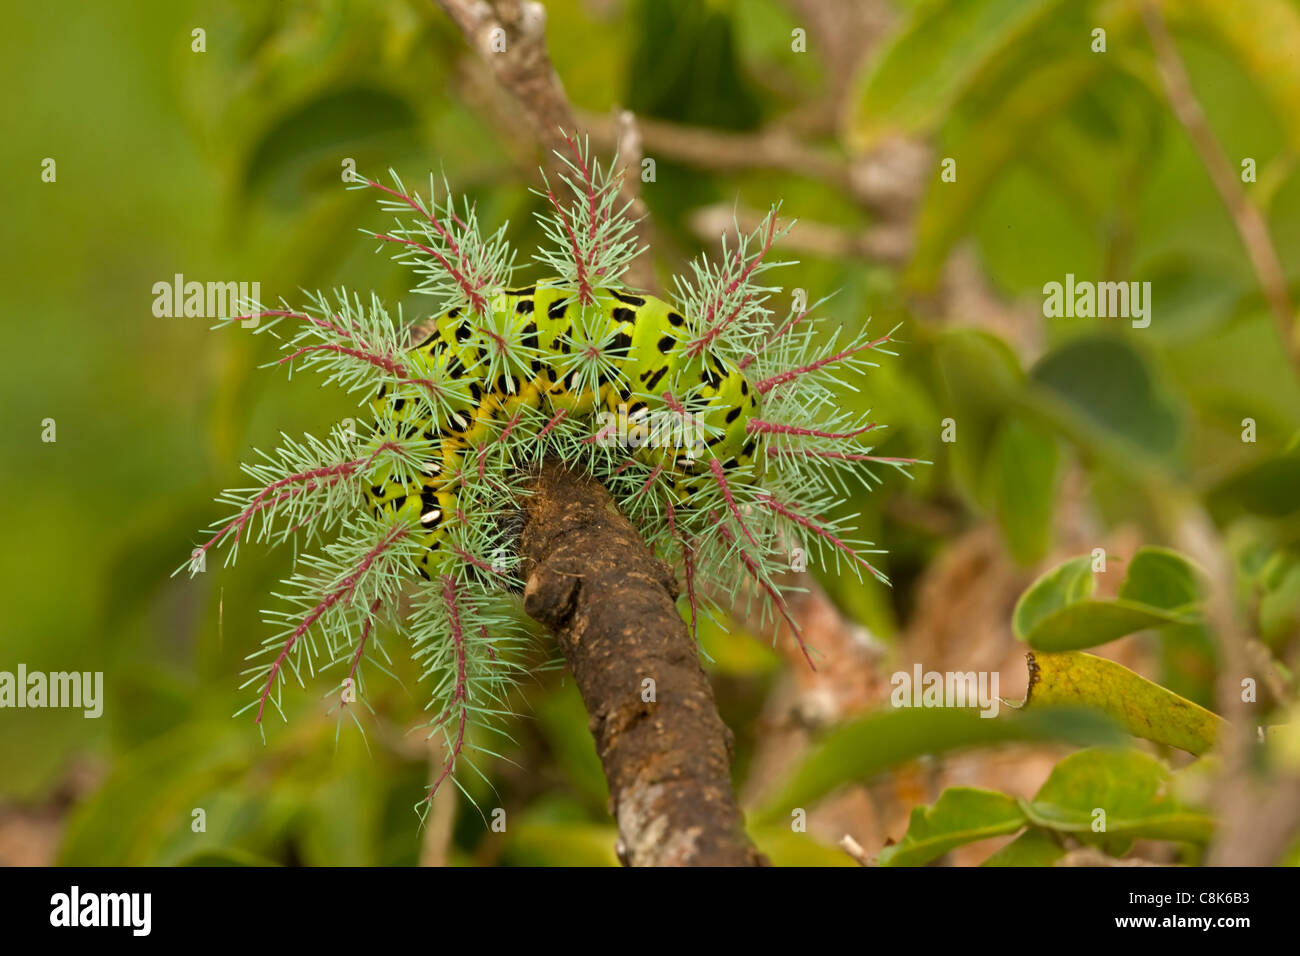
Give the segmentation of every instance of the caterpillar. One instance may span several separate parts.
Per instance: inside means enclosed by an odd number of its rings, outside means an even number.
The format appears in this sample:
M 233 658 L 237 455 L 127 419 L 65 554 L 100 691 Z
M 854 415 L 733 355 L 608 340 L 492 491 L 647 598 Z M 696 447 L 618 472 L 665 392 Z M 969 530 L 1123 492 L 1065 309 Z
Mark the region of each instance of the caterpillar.
M 432 331 L 408 353 L 410 366 L 422 377 L 441 372 L 468 382 L 469 402 L 440 423 L 407 409 L 419 409 L 418 384 L 406 384 L 375 399 L 374 410 L 381 418 L 389 412 L 401 435 L 422 435 L 437 444 L 438 452 L 415 481 L 406 484 L 388 476 L 367 491 L 375 512 L 395 519 L 417 520 L 423 529 L 420 573 L 430 581 L 444 570 L 438 554 L 443 516 L 456 513 L 455 488 L 466 456 L 493 434 L 493 426 L 519 418 L 513 431 L 519 441 L 531 441 L 558 413 L 585 416 L 603 407 L 606 430 L 620 414 L 633 423 L 663 415 L 685 381 L 698 389 L 703 402 L 692 423 L 702 433 L 693 437 L 681 431 L 675 443 L 647 442 L 635 451 L 641 461 L 671 478 L 678 501 L 697 494 L 709 479 L 710 462 L 717 461 L 728 476 L 744 469 L 761 473 L 761 435 L 749 435 L 747 425 L 759 414 L 760 398 L 740 369 L 715 355 L 684 355 L 686 318 L 661 299 L 611 288 L 596 288 L 584 304 L 581 291 L 559 279 L 546 279 L 524 288 L 506 290 L 493 301 L 497 322 L 508 330 L 489 344 L 475 344 L 475 327 L 462 308 L 452 308 L 437 318 Z M 554 358 L 572 354 L 577 341 L 575 322 L 582 323 L 591 348 L 604 349 L 610 363 L 587 385 L 579 372 L 568 373 Z M 489 348 L 516 341 L 528 356 L 525 374 L 505 370 L 493 376 L 487 369 Z M 545 419 L 522 420 L 519 409 L 543 410 Z
M 549 277 L 519 286 L 505 226 L 486 234 L 471 203 L 456 205 L 444 180 L 443 200 L 409 191 L 391 170 L 392 186 L 357 176 L 350 188 L 377 190 L 394 227 L 368 234 L 420 277 L 412 292 L 435 300 L 427 320 L 410 324 L 372 295 L 316 293 L 304 309 L 251 303 L 224 320 L 281 338 L 285 353 L 275 362 L 359 394 L 364 415 L 333 427 L 326 438 L 285 439 L 276 451 L 242 467 L 255 483 L 217 498 L 233 509 L 191 553 L 191 573 L 212 548 L 225 547 L 230 564 L 245 540 L 294 545 L 297 563 L 267 621 L 275 627 L 244 672 L 260 729 L 268 705 L 281 712 L 283 685 L 321 667 L 337 667 L 340 710 L 365 697 L 368 670 L 387 669 L 386 632 L 408 639 L 428 692 L 429 734 L 442 734 L 448 758 L 430 794 L 503 729 L 511 689 L 525 669 L 529 638 L 515 614 L 517 516 L 531 476 L 549 459 L 601 481 L 647 542 L 684 580 L 682 612 L 695 635 L 704 616 L 723 623 L 756 599 L 766 622 L 784 621 L 814 665 L 788 607 L 790 556 L 888 583 L 841 509 L 848 495 L 879 482 L 877 465 L 905 472 L 915 460 L 873 453 L 879 422 L 843 409 L 843 393 L 895 339 L 811 317 L 826 303 L 795 294 L 784 316 L 773 309 L 782 288 L 769 284 L 772 248 L 783 233 L 775 205 L 756 229 L 723 240 L 720 259 L 696 259 L 663 298 L 629 286 L 622 278 L 640 252 L 616 160 L 603 166 L 570 136 L 559 176 L 572 196 L 566 204 L 544 172 L 537 217 L 548 242 L 534 256 Z

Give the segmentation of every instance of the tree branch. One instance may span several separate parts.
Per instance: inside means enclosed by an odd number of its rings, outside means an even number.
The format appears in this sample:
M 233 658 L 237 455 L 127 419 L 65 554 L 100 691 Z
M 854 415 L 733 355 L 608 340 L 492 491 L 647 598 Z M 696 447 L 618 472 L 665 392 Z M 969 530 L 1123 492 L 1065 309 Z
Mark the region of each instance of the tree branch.
M 571 133 L 577 130 L 577 122 L 547 52 L 545 41 L 545 7 L 530 0 L 438 0 L 439 4 L 490 68 L 497 82 L 524 105 L 537 137 L 548 150 L 565 149 L 565 142 L 561 130 Z
M 768 862 L 749 842 L 730 785 L 732 735 L 718 715 L 709 681 L 700 667 L 697 650 L 675 605 L 677 585 L 667 567 L 649 550 L 601 484 L 548 464 L 524 501 L 526 521 L 519 541 L 525 578 L 524 611 L 554 631 L 586 705 L 591 728 L 610 789 L 611 809 L 619 828 L 619 855 L 626 865 L 755 866 Z

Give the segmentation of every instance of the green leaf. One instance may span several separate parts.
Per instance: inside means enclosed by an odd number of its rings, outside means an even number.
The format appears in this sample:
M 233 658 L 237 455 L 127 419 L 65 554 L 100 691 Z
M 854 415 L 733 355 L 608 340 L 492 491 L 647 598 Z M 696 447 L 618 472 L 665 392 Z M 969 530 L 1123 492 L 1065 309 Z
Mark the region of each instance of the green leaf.
M 995 792 L 966 787 L 953 787 L 945 790 L 933 807 L 917 807 L 913 809 L 906 834 L 898 844 L 884 848 L 876 858 L 880 866 L 914 866 L 923 864 L 939 857 L 958 846 L 984 839 L 1014 832 L 1025 825 L 1025 816 L 1014 798 Z
M 990 451 L 999 426 L 1005 420 L 1007 403 L 1023 389 L 1024 374 L 1013 351 L 1001 340 L 987 333 L 968 330 L 953 330 L 938 336 L 935 349 L 937 372 L 943 384 L 941 417 L 953 417 L 957 428 L 956 441 L 942 446 L 948 455 L 953 473 L 963 490 L 982 506 L 988 505 L 984 496 Z
M 1120 442 L 1129 454 L 1138 452 L 1159 457 L 1171 456 L 1178 446 L 1180 433 L 1179 422 L 1172 405 L 1159 389 L 1142 356 L 1124 340 L 1110 335 L 1090 335 L 1074 339 L 1049 353 L 1030 372 L 1030 378 L 1061 402 L 1064 410 L 1085 431 L 1085 435 L 1101 441 Z
M 1089 599 L 1094 586 L 1090 557 L 1083 556 L 1066 562 L 1037 580 L 1022 596 L 1013 613 L 1012 625 L 1016 636 L 1037 650 L 1068 651 L 1099 645 L 1140 630 L 1195 623 L 1198 617 L 1188 606 L 1199 598 L 1199 588 L 1189 564 L 1176 554 L 1158 549 L 1139 549 L 1117 599 L 1108 601 Z M 1133 597 L 1148 597 L 1153 603 L 1145 603 Z
M 1123 853 L 1135 838 L 1175 840 L 1200 843 L 1208 839 L 1214 823 L 1208 815 L 1177 802 L 1170 794 L 1171 773 L 1161 761 L 1135 750 L 1092 748 L 1065 757 L 1057 766 L 1032 801 L 1019 801 L 1025 815 L 1036 825 L 1068 834 L 1083 842 L 1096 845 L 1112 853 Z
M 904 277 L 909 285 L 920 290 L 930 290 L 939 278 L 951 247 L 967 232 L 972 219 L 998 178 L 1021 154 L 1022 144 L 1079 95 L 1103 70 L 1102 57 L 1093 56 L 1049 61 L 1044 67 L 1030 70 L 1022 83 L 944 143 L 944 154 L 960 158 L 956 182 L 941 183 L 936 175 L 917 215 L 915 252 Z
M 1227 479 L 1211 492 L 1210 504 L 1216 515 L 1227 515 L 1241 511 L 1267 517 L 1284 517 L 1300 510 L 1300 455 L 1288 454 L 1255 463 Z
M 1012 621 L 1013 631 L 1018 639 L 1026 641 L 1040 623 L 1054 613 L 1065 607 L 1083 600 L 1092 594 L 1095 586 L 1090 557 L 1082 556 L 1067 561 L 1041 576 L 1024 592 L 1013 610 Z
M 1065 850 L 1048 831 L 1035 827 L 1031 827 L 1014 840 L 999 850 L 983 862 L 981 866 L 994 867 L 1013 866 L 1017 867 L 1026 866 L 1040 867 L 1053 865 L 1065 854 Z
M 1097 646 L 1141 630 L 1194 623 L 1195 617 L 1122 600 L 1107 601 L 1087 600 L 1064 607 L 1039 621 L 1025 640 L 1033 649 L 1048 651 L 1068 651 Z
M 1136 551 L 1119 590 L 1119 598 L 1167 610 L 1181 610 L 1197 604 L 1204 595 L 1203 587 L 1191 563 L 1183 556 L 1172 550 L 1151 546 L 1143 546 Z
M 914 14 L 859 80 L 847 133 L 851 147 L 864 150 L 891 133 L 918 134 L 930 132 L 946 117 L 962 94 L 991 63 L 997 63 L 1019 37 L 1029 32 L 1057 3 L 1053 0 L 937 0 L 919 5 Z
M 1269 645 L 1281 647 L 1300 626 L 1300 561 L 1280 553 L 1270 564 L 1270 573 L 1262 582 L 1258 611 L 1260 635 Z
M 788 817 L 794 808 L 805 807 L 844 783 L 864 780 L 922 755 L 939 754 L 962 748 L 1007 742 L 1063 740 L 1079 744 L 1117 742 L 1117 727 L 1111 719 L 1080 708 L 1046 709 L 1040 712 L 1007 714 L 994 718 L 983 718 L 970 708 L 888 709 L 869 714 L 835 729 L 818 742 L 772 797 L 763 801 L 754 816 L 761 822 Z
M 1050 542 L 1059 454 L 1056 442 L 1049 434 L 1014 417 L 1007 421 L 998 433 L 989 462 L 987 479 L 998 522 L 1014 558 L 1022 564 L 1030 564 L 1041 559 Z
M 1088 706 L 1113 718 L 1131 734 L 1197 754 L 1205 753 L 1213 744 L 1224 723 L 1217 715 L 1114 662 L 1088 654 L 1068 652 L 1059 654 L 1036 653 L 1029 656 L 1030 683 L 1025 705 Z

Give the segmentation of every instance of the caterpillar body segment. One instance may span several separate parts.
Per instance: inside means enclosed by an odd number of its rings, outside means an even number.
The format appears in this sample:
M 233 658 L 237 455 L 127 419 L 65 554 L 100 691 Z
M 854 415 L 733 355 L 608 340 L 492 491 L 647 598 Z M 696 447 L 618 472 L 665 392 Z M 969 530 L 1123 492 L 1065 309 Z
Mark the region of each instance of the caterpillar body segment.
M 437 316 L 426 336 L 406 353 L 412 377 L 423 380 L 380 392 L 371 409 L 405 436 L 420 435 L 433 444 L 433 451 L 419 479 L 403 484 L 390 477 L 366 490 L 372 511 L 416 524 L 423 548 L 422 572 L 432 579 L 441 564 L 433 554 L 457 518 L 457 489 L 473 478 L 474 457 L 490 447 L 508 424 L 517 442 L 535 438 L 557 417 L 593 418 L 592 437 L 616 441 L 618 424 L 648 440 L 629 442 L 628 454 L 663 473 L 683 499 L 713 484 L 710 461 L 716 459 L 727 473 L 743 469 L 751 479 L 762 476 L 763 459 L 759 436 L 747 434 L 746 423 L 760 411 L 760 396 L 739 368 L 706 351 L 686 357 L 686 318 L 661 298 L 612 288 L 593 289 L 592 301 L 582 303 L 577 288 L 553 278 L 527 287 L 506 290 L 491 298 L 491 316 L 477 316 L 455 307 Z M 420 391 L 444 386 L 454 391 L 442 416 L 431 416 Z

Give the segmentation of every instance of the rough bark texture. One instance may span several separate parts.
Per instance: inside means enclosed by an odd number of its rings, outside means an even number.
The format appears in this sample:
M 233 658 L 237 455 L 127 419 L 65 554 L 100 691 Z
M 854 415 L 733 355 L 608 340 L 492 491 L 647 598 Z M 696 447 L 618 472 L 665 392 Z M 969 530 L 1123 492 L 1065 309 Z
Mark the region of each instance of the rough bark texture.
M 650 551 L 601 485 L 554 466 L 546 466 L 525 503 L 526 519 L 520 542 L 525 582 L 525 612 L 554 631 L 586 705 L 595 742 L 609 784 L 612 811 L 619 828 L 618 854 L 626 865 L 754 866 L 768 862 L 749 842 L 730 786 L 731 734 L 718 715 L 710 685 L 699 664 L 697 650 L 675 605 L 676 583 L 668 568 Z M 647 678 L 654 681 L 654 700 L 644 700 Z

